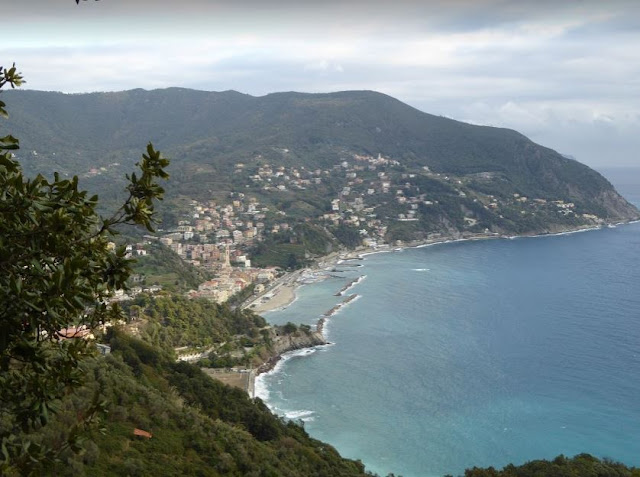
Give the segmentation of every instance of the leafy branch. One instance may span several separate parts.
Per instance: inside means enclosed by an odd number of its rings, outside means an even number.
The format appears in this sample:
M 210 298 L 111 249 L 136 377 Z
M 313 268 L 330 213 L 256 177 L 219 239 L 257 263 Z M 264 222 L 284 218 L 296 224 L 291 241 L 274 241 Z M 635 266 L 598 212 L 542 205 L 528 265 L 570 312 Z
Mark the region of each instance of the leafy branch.
M 80 365 L 84 359 L 95 354 L 95 348 L 88 342 L 79 338 L 63 339 L 63 328 L 83 323 L 90 329 L 118 318 L 122 312 L 116 304 L 108 304 L 109 297 L 117 290 L 125 287 L 132 270 L 123 247 L 114 250 L 109 241 L 119 224 L 136 224 L 153 231 L 155 201 L 163 198 L 164 190 L 157 181 L 169 178 L 166 169 L 170 162 L 149 144 L 139 163 L 140 172 L 127 175 L 129 196 L 112 217 L 105 219 L 97 214 L 98 198 L 79 188 L 77 176 L 64 180 L 56 173 L 51 181 L 40 175 L 32 179 L 24 177 L 21 166 L 11 151 L 19 149 L 19 140 L 10 135 L 0 137 L 0 463 L 0 474 L 28 475 L 44 461 L 55 459 L 64 449 L 76 449 L 82 429 L 101 408 L 97 400 L 78 422 L 68 441 L 53 449 L 46 449 L 29 439 L 29 433 L 47 425 L 50 414 L 56 412 L 56 402 L 69 391 L 80 386 L 83 380 Z M 19 87 L 25 81 L 14 66 L 0 69 L 0 87 Z M 0 102 L 0 116 L 8 117 L 4 102 Z

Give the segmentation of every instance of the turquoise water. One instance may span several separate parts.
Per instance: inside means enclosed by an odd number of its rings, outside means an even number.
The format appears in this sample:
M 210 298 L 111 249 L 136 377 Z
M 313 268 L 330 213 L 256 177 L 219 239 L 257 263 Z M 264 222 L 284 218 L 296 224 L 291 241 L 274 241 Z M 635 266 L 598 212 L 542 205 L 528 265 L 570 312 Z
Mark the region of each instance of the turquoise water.
M 366 256 L 359 268 L 349 267 L 337 277 L 300 288 L 298 300 L 285 310 L 265 315 L 270 322 L 313 322 L 342 298 L 332 296 L 348 281 L 365 273 L 368 277 L 348 292 L 362 295 L 330 319 L 326 333 L 333 345 L 292 355 L 258 383 L 260 394 L 277 413 L 303 421 L 310 434 L 335 446 L 344 456 L 361 459 L 372 472 L 419 476 L 461 474 L 466 467 L 504 464 L 586 452 L 640 466 L 640 243 L 640 223 L 553 237 L 454 243 Z M 626 192 L 626 197 L 640 203 L 640 196 L 632 186 Z

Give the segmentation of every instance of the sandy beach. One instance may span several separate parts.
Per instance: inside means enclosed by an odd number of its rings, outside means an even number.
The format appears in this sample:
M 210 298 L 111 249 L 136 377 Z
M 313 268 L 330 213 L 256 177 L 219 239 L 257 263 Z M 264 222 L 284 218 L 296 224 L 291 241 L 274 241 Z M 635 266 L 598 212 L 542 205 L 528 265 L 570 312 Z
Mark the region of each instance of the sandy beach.
M 250 305 L 250 308 L 258 314 L 286 307 L 292 303 L 296 298 L 295 291 L 297 284 L 282 283 L 277 285 L 270 291 L 260 297 Z
M 295 289 L 299 286 L 298 279 L 305 270 L 304 269 L 288 273 L 277 279 L 269 286 L 266 291 L 245 306 L 258 314 L 286 307 L 292 303 L 296 298 Z
M 304 278 L 334 267 L 340 259 L 346 256 L 358 256 L 355 252 L 339 255 L 336 251 L 330 254 L 321 258 L 318 263 L 310 267 L 287 273 L 273 282 L 262 294 L 243 306 L 252 310 L 259 314 L 279 309 L 285 308 L 295 301 L 296 297 L 296 289 L 304 283 Z

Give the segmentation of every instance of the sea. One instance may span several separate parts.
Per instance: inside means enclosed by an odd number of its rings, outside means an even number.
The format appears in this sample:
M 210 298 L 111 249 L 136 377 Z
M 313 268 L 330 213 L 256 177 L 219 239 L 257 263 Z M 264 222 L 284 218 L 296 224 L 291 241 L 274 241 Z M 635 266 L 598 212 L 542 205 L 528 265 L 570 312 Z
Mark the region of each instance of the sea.
M 319 317 L 345 298 L 334 295 L 355 278 L 365 276 L 344 295 L 359 295 L 327 320 L 325 334 L 331 345 L 289 353 L 271 373 L 258 377 L 256 392 L 276 414 L 302 423 L 311 436 L 332 444 L 343 456 L 361 460 L 368 470 L 384 476 L 391 472 L 404 477 L 462 475 L 465 468 L 521 464 L 534 459 L 588 453 L 640 467 L 640 222 L 576 233 L 539 237 L 457 242 L 373 254 L 339 264 L 329 278 L 299 288 L 296 301 L 285 309 L 264 314 L 269 323 L 316 323 Z M 602 171 L 628 200 L 640 206 L 640 169 Z

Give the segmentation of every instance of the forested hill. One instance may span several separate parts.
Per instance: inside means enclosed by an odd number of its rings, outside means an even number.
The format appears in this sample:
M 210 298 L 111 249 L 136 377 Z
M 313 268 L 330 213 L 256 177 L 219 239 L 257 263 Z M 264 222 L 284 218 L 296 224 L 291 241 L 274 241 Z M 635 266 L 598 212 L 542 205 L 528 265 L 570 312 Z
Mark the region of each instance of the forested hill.
M 497 183 L 482 185 L 489 193 L 504 186 L 524 196 L 589 202 L 597 215 L 628 220 L 639 213 L 615 193 L 606 179 L 586 166 L 535 143 L 513 130 L 472 125 L 422 112 L 386 95 L 369 91 L 353 91 L 323 94 L 277 93 L 257 98 L 236 92 L 207 92 L 176 88 L 148 91 L 138 89 L 124 92 L 77 94 L 31 91 L 10 91 L 4 96 L 12 111 L 7 130 L 21 140 L 20 158 L 27 173 L 58 171 L 69 174 L 87 175 L 90 188 L 112 187 L 137 159 L 142 145 L 149 141 L 173 159 L 171 191 L 201 196 L 245 185 L 243 177 L 233 175 L 235 166 L 241 162 L 247 174 L 264 163 L 285 167 L 328 168 L 359 155 L 390 158 L 406 171 L 422 170 L 425 165 L 433 172 L 466 176 L 483 174 Z
M 290 152 L 276 157 L 311 167 L 331 165 L 348 151 L 393 157 L 410 166 L 428 166 L 436 172 L 469 173 L 490 171 L 515 172 L 533 160 L 555 161 L 562 166 L 574 162 L 549 149 L 537 145 L 514 130 L 473 125 L 422 112 L 386 95 L 370 91 L 353 91 L 323 94 L 276 93 L 261 97 L 254 97 L 233 91 L 208 92 L 176 88 L 148 91 L 139 89 L 112 93 L 70 94 L 34 91 L 11 91 L 5 95 L 12 108 L 10 127 L 22 140 L 23 148 L 50 153 L 93 152 L 104 160 L 108 154 L 137 149 L 147 141 L 177 157 L 176 152 L 186 153 L 184 159 L 198 162 L 216 159 L 222 163 L 251 158 L 257 153 L 274 154 L 269 148 L 286 148 Z

